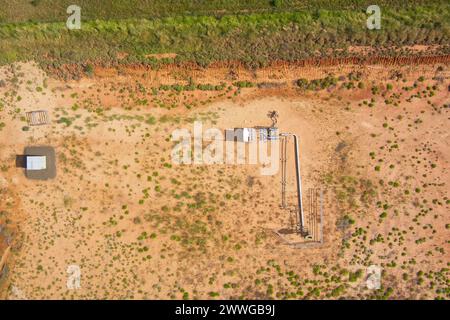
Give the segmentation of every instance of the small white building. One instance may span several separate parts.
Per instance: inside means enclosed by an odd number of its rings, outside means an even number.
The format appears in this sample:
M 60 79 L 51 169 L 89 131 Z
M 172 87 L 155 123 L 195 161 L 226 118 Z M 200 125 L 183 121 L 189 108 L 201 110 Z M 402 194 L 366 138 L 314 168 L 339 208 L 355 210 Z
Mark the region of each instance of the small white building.
M 27 156 L 26 159 L 26 170 L 44 170 L 47 168 L 46 165 L 46 156 Z

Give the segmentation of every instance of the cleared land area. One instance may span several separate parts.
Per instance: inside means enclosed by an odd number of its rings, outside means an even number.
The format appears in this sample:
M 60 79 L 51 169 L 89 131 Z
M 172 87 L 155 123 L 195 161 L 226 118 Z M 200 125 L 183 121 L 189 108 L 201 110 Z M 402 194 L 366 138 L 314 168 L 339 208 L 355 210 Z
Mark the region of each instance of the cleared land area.
M 10 299 L 27 298 L 263 298 L 315 299 L 320 298 L 448 298 L 448 222 L 449 200 L 448 90 L 449 68 L 445 65 L 397 67 L 389 68 L 379 66 L 320 68 L 264 68 L 254 72 L 246 69 L 158 70 L 123 69 L 118 76 L 113 69 L 94 69 L 94 78 L 66 82 L 49 78 L 34 64 L 16 64 L 0 69 L 5 85 L 0 89 L 1 107 L 0 159 L 2 164 L 0 207 L 5 227 L 14 233 L 7 277 L 3 278 L 2 296 Z M 279 126 L 281 130 L 299 134 L 301 141 L 304 187 L 322 187 L 325 192 L 324 246 L 299 250 L 286 247 L 271 230 L 289 225 L 289 213 L 280 208 L 280 176 L 260 176 L 258 166 L 244 165 L 176 166 L 171 163 L 171 131 L 176 128 L 192 129 L 194 119 L 202 120 L 205 128 L 269 125 L 266 113 L 274 108 L 280 113 Z M 57 153 L 58 176 L 53 180 L 43 182 L 27 180 L 21 169 L 14 166 L 14 157 L 29 143 L 53 145 Z M 27 128 L 25 113 L 36 106 L 46 106 L 53 121 L 49 126 Z M 369 291 L 365 284 L 366 268 L 373 263 L 383 267 L 382 289 Z M 79 264 L 82 274 L 81 290 L 66 290 L 67 265 Z M 291 176 L 288 190 L 290 202 L 296 190 Z
M 0 298 L 15 299 L 181 299 L 341 299 L 449 299 L 449 156 L 450 3 L 446 1 L 378 1 L 382 11 L 380 31 L 366 29 L 368 1 L 257 0 L 203 1 L 77 1 L 82 9 L 82 30 L 66 29 L 68 0 L 0 1 Z M 281 173 L 262 177 L 258 165 L 175 165 L 171 160 L 174 129 L 193 129 L 194 120 L 201 120 L 205 129 L 264 126 L 271 125 L 266 113 L 275 110 L 279 113 L 279 129 L 300 136 L 303 187 L 324 190 L 324 240 L 321 246 L 299 249 L 288 247 L 273 231 L 292 226 L 292 213 L 281 208 Z M 51 146 L 56 150 L 56 178 L 45 181 L 28 179 L 16 160 L 28 146 Z M 367 289 L 367 269 L 374 264 L 382 267 L 381 289 Z M 67 290 L 68 266 L 80 266 L 81 289 Z M 288 168 L 287 201 L 294 204 L 296 188 L 292 165 Z M 35 127 L 29 116 L 34 110 L 47 112 Z

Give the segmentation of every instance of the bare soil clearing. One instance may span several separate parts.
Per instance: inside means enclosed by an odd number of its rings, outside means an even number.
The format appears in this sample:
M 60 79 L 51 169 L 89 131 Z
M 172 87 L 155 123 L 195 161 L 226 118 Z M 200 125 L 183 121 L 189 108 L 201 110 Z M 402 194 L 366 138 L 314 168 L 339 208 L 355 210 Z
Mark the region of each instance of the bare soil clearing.
M 33 63 L 1 67 L 0 78 L 4 83 L 0 90 L 0 182 L 0 224 L 16 231 L 8 263 L 9 271 L 2 285 L 1 297 L 17 300 L 12 285 L 30 299 L 89 298 L 105 299 L 176 298 L 275 298 L 308 299 L 345 297 L 364 298 L 448 298 L 449 182 L 449 71 L 448 64 L 387 67 L 379 65 L 322 67 L 297 66 L 251 70 L 225 67 L 191 70 L 176 67 L 159 70 L 123 69 L 96 69 L 92 78 L 66 82 L 49 78 Z M 174 142 L 170 141 L 172 130 L 180 128 L 192 130 L 193 120 L 202 120 L 204 127 L 230 128 L 271 124 L 266 115 L 269 110 L 278 110 L 280 131 L 299 134 L 301 141 L 301 157 L 304 188 L 321 187 L 325 190 L 325 243 L 319 248 L 293 249 L 283 244 L 270 230 L 289 225 L 289 213 L 281 209 L 280 176 L 261 176 L 257 165 L 173 165 L 170 156 Z M 52 145 L 56 150 L 58 174 L 53 181 L 27 181 L 22 169 L 14 167 L 14 159 L 27 145 Z M 336 86 L 317 91 L 301 91 L 294 85 L 298 78 L 319 79 L 331 74 L 345 78 Z M 372 264 L 383 266 L 382 289 L 373 291 L 365 287 L 365 269 Z M 25 113 L 38 109 L 48 110 L 51 121 L 49 126 L 27 127 Z M 200 84 L 224 84 L 223 89 L 183 91 L 160 89 L 165 85 L 186 84 L 190 81 Z M 68 290 L 66 268 L 72 264 L 79 265 L 82 273 L 81 290 Z M 289 201 L 293 204 L 295 193 L 294 176 L 290 170 L 288 187 Z M 232 84 L 238 80 L 267 85 L 239 89 Z M 350 73 L 358 73 L 358 80 L 350 80 Z M 342 85 L 352 81 L 355 87 L 346 88 Z

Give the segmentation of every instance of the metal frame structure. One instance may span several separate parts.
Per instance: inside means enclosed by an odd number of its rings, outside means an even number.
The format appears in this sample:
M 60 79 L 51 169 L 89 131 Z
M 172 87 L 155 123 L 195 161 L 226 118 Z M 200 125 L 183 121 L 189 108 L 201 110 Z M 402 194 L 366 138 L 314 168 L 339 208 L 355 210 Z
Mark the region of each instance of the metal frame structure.
M 287 168 L 287 136 L 281 136 L 281 189 L 281 193 L 282 199 L 281 204 L 281 208 L 286 209 L 287 207 L 286 196 L 287 174 L 286 170 Z
M 26 115 L 27 121 L 30 126 L 33 126 L 46 125 L 50 123 L 48 112 L 44 110 L 39 110 L 35 111 L 27 112 Z
M 308 200 L 306 214 L 306 220 L 308 232 L 307 236 L 302 236 L 301 240 L 288 239 L 285 235 L 294 232 L 286 232 L 286 229 L 272 230 L 286 244 L 294 248 L 307 248 L 321 246 L 324 242 L 323 225 L 324 227 L 323 204 L 323 192 L 321 188 L 315 188 L 307 190 Z M 294 211 L 296 218 L 299 218 L 295 207 Z M 294 233 L 298 233 L 298 229 L 296 229 Z
M 305 240 L 301 242 L 290 242 L 279 232 L 275 232 L 290 245 L 297 247 L 309 246 L 323 243 L 323 194 L 322 189 L 308 189 L 306 195 L 308 199 L 307 208 L 304 207 L 303 199 L 300 156 L 299 139 L 297 135 L 290 133 L 281 133 L 280 138 L 281 142 L 280 146 L 281 150 L 281 208 L 295 212 L 296 220 L 294 228 L 294 232 L 300 235 Z M 288 141 L 289 137 L 293 137 L 294 143 L 295 164 L 296 174 L 297 204 L 293 207 L 288 205 L 286 197 L 287 175 L 287 159 Z M 305 216 L 305 209 L 308 214 Z
M 323 243 L 323 193 L 322 189 L 310 188 L 308 191 L 309 206 L 308 217 L 308 229 L 310 232 L 311 240 L 314 242 L 318 242 Z

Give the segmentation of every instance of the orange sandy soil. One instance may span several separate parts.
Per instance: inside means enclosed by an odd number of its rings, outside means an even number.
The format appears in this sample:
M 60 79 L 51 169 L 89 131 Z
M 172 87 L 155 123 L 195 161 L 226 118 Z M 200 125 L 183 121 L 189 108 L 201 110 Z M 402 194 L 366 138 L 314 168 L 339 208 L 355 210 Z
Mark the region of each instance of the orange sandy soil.
M 156 71 L 96 69 L 94 77 L 68 82 L 49 78 L 33 63 L 9 65 L 0 69 L 0 207 L 2 227 L 14 235 L 6 273 L 1 280 L 0 297 L 6 299 L 158 299 L 269 298 L 282 299 L 391 298 L 449 299 L 449 185 L 449 65 L 392 67 L 374 66 L 340 66 L 324 68 L 287 68 L 254 70 L 218 68 L 202 70 L 169 69 Z M 290 213 L 280 208 L 280 175 L 262 176 L 257 165 L 174 165 L 171 161 L 171 132 L 178 128 L 192 129 L 194 119 L 202 120 L 204 129 L 270 125 L 266 113 L 276 109 L 280 115 L 278 125 L 281 131 L 295 133 L 300 136 L 303 188 L 322 188 L 324 192 L 324 244 L 318 247 L 295 249 L 286 245 L 271 231 L 290 226 Z M 57 178 L 47 181 L 26 180 L 23 169 L 15 168 L 15 158 L 28 145 L 50 145 L 55 147 L 57 158 Z M 292 82 L 299 78 L 315 79 L 330 75 L 347 77 L 351 71 L 360 73 L 361 88 L 343 89 L 344 78 L 333 88 L 317 91 L 300 91 Z M 196 83 L 226 84 L 224 91 L 153 91 L 162 84 L 186 84 L 189 78 Z M 47 109 L 52 120 L 50 125 L 26 128 L 25 111 Z M 380 290 L 366 288 L 366 270 L 371 264 L 383 267 Z M 67 290 L 67 267 L 74 264 L 81 268 L 81 289 Z M 287 189 L 289 205 L 296 204 L 292 156 L 290 151 Z M 276 88 L 237 88 L 231 84 L 237 80 L 278 83 Z

